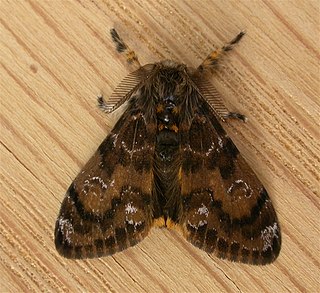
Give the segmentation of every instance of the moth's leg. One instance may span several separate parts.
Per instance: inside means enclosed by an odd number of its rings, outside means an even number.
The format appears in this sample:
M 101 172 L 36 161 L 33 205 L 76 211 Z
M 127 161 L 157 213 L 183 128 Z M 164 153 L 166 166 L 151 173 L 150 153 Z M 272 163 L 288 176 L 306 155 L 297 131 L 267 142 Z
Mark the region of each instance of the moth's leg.
M 235 38 L 226 44 L 221 48 L 217 49 L 210 53 L 202 63 L 197 69 L 198 73 L 206 72 L 210 71 L 209 72 L 217 66 L 219 60 L 223 54 L 233 49 L 234 46 L 241 40 L 245 33 L 244 31 L 241 31 Z
M 248 119 L 247 118 L 245 115 L 235 112 L 230 112 L 223 116 L 224 119 L 236 119 L 244 121 L 242 122 L 247 122 Z
M 141 67 L 140 63 L 137 56 L 135 52 L 128 47 L 128 46 L 122 39 L 114 28 L 113 27 L 110 31 L 113 42 L 116 44 L 116 50 L 120 53 L 125 53 L 127 60 L 128 63 L 130 64 L 134 64 L 139 67 Z

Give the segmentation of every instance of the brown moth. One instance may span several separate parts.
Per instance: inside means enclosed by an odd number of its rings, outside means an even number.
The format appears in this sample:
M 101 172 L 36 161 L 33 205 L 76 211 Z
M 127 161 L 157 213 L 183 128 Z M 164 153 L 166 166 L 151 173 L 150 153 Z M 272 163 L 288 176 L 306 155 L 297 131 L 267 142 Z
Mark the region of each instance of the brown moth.
M 281 243 L 280 230 L 276 214 L 266 190 L 221 126 L 220 121 L 230 118 L 245 120 L 245 115 L 230 112 L 225 108 L 218 93 L 208 81 L 208 77 L 216 67 L 219 58 L 243 38 L 244 32 L 240 33 L 230 42 L 221 48 L 212 52 L 196 70 L 169 60 L 141 66 L 136 55 L 123 41 L 113 28 L 111 34 L 118 51 L 126 54 L 128 62 L 140 66 L 121 82 L 107 102 L 102 97 L 98 99 L 101 109 L 109 114 L 127 101 L 126 109 L 110 133 L 70 186 L 61 207 L 55 229 L 55 245 L 60 254 L 68 258 L 90 258 L 113 254 L 136 244 L 147 235 L 152 226 L 176 228 L 194 245 L 221 258 L 252 264 L 266 264 L 275 260 L 279 254 Z

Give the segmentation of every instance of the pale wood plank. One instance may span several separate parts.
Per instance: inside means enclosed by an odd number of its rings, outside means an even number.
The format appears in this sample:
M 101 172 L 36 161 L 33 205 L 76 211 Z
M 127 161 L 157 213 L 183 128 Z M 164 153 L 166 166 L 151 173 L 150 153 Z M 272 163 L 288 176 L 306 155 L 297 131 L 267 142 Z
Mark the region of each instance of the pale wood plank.
M 181 292 L 319 292 L 319 153 L 319 1 L 313 1 L 98 1 L 34 1 L 4 1 L 0 2 L 1 37 L 0 58 L 1 141 L 0 252 L 0 291 L 40 291 Z M 64 260 L 56 253 L 53 243 L 53 232 L 55 220 L 66 189 L 74 177 L 110 130 L 111 120 L 97 110 L 95 98 L 102 90 L 107 96 L 129 70 L 114 49 L 107 32 L 114 25 L 130 45 L 136 49 L 142 63 L 154 62 L 166 58 L 171 58 L 196 67 L 214 46 L 222 45 L 242 29 L 247 30 L 247 35 L 238 47 L 226 57 L 213 81 L 230 108 L 244 113 L 250 118 L 247 124 L 232 122 L 227 128 L 230 135 L 268 189 L 280 218 L 283 234 L 283 246 L 280 257 L 274 264 L 263 267 L 255 267 L 227 262 L 214 258 L 194 248 L 173 231 L 155 230 L 138 246 L 111 257 L 81 261 Z

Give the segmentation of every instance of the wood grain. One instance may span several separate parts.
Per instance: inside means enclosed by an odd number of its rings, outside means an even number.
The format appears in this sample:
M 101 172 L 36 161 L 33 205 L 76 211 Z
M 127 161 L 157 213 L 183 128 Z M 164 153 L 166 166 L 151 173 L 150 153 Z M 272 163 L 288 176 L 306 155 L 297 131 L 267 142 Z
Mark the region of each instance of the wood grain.
M 319 131 L 320 94 L 319 89 L 319 1 L 120 1 L 83 0 L 55 1 L 33 0 L 19 1 L 1 0 L 0 5 L 1 37 L 0 54 L 1 143 L 0 250 L 0 291 L 17 292 L 60 291 L 113 292 L 319 292 L 319 173 L 320 158 Z M 277 210 L 283 233 L 283 246 L 278 260 L 272 265 L 258 267 L 228 262 L 210 256 L 192 246 L 175 233 L 164 229 L 154 230 L 140 245 L 113 256 L 98 259 L 75 261 L 61 258 L 54 248 L 53 233 L 56 217 L 67 187 L 110 130 L 113 121 L 96 108 L 96 97 L 102 90 L 106 96 L 129 71 L 122 57 L 116 53 L 108 34 L 109 29 L 114 26 L 138 53 L 142 64 L 168 58 L 196 67 L 214 46 L 220 46 L 244 29 L 248 32 L 240 45 L 224 59 L 213 81 L 229 108 L 244 113 L 249 119 L 249 123 L 230 122 L 226 129 L 268 190 Z

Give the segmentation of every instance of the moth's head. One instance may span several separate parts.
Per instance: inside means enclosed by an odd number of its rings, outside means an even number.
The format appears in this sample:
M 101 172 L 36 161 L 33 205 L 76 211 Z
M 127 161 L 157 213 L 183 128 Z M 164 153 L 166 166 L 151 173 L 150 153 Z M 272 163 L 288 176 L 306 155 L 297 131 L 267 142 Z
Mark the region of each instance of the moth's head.
M 174 62 L 176 61 L 170 60 L 164 60 L 156 64 L 157 68 L 158 66 L 159 71 L 166 72 L 170 72 L 182 73 L 182 76 L 187 76 L 185 75 L 192 76 L 197 73 L 197 70 L 195 68 L 189 67 L 188 68 L 185 64 Z
M 160 62 L 155 64 L 156 68 L 154 72 L 156 73 L 156 80 L 157 78 L 160 83 L 166 84 L 166 86 L 174 86 L 178 84 L 182 83 L 185 78 L 186 66 L 183 64 L 181 64 L 171 60 L 164 60 Z
M 184 71 L 186 67 L 186 65 L 179 63 L 176 62 L 172 60 L 163 60 L 156 65 L 158 65 L 160 69 L 166 69 L 170 70 Z

